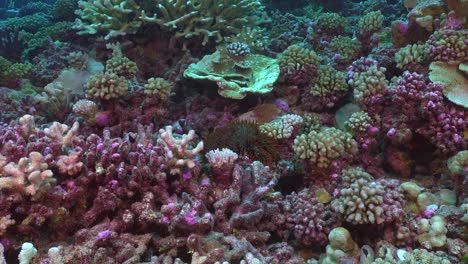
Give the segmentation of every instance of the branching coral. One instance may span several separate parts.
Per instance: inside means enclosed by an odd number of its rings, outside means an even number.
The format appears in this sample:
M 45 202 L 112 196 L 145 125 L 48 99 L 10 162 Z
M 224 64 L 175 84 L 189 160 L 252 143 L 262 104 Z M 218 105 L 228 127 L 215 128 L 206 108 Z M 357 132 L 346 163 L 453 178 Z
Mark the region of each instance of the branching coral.
M 184 134 L 180 139 L 175 138 L 173 132 L 172 126 L 166 126 L 165 129 L 160 129 L 159 134 L 161 138 L 157 141 L 163 146 L 166 153 L 166 157 L 170 160 L 169 164 L 173 167 L 171 172 L 175 174 L 180 174 L 184 168 L 193 169 L 196 165 L 194 158 L 203 150 L 204 146 L 203 141 L 198 142 L 197 146 L 190 148 L 189 144 L 195 137 L 195 131 L 191 130 L 188 134 Z
M 86 92 L 90 97 L 99 99 L 108 100 L 115 99 L 127 94 L 129 87 L 128 81 L 125 78 L 114 73 L 105 73 L 103 74 L 97 74 L 92 76 L 89 80 L 86 85 Z
M 345 122 L 345 126 L 346 130 L 350 132 L 355 135 L 355 134 L 362 133 L 368 130 L 369 127 L 372 123 L 372 119 L 368 114 L 368 113 L 363 111 L 359 111 L 352 114 L 349 119 Z
M 327 241 L 327 237 L 331 230 L 339 224 L 335 212 L 331 210 L 330 206 L 319 202 L 310 189 L 306 188 L 299 192 L 287 196 L 284 205 L 287 221 L 286 226 L 292 230 L 294 238 L 302 245 L 308 246 L 317 244 L 324 245 Z
M 302 84 L 310 82 L 317 73 L 318 68 L 318 64 L 320 61 L 320 57 L 312 50 L 307 49 L 296 45 L 292 45 L 287 48 L 281 55 L 279 55 L 278 61 L 280 68 L 280 78 L 281 80 L 290 82 L 294 84 Z
M 205 141 L 207 150 L 211 150 L 219 148 L 229 148 L 242 156 L 247 155 L 252 160 L 258 160 L 265 163 L 273 163 L 279 159 L 278 150 L 278 144 L 276 140 L 266 134 L 262 133 L 257 124 L 249 122 L 241 121 L 239 122 L 232 122 L 221 128 L 217 129 L 209 135 L 208 135 Z
M 210 39 L 214 38 L 216 42 L 221 42 L 224 37 L 239 33 L 244 26 L 249 23 L 249 16 L 252 12 L 260 9 L 263 7 L 259 1 L 255 0 L 225 0 L 219 1 L 213 0 L 191 1 L 178 0 L 170 1 L 166 0 L 160 2 L 157 8 L 157 13 L 152 16 L 147 16 L 145 11 L 141 11 L 141 19 L 146 22 L 150 22 L 158 24 L 161 28 L 167 31 L 174 32 L 174 34 L 171 38 L 171 43 L 181 39 L 187 39 L 198 36 L 202 37 L 202 45 L 207 44 Z
M 259 127 L 261 132 L 277 139 L 287 139 L 291 137 L 296 130 L 296 133 L 303 122 L 302 117 L 292 114 L 287 114 L 289 115 L 284 115 L 268 123 L 264 124 Z
M 361 56 L 361 48 L 362 50 L 361 44 L 358 40 L 345 36 L 337 36 L 331 40 L 330 45 L 330 49 L 337 54 L 335 57 L 339 63 L 350 63 Z
M 112 49 L 112 57 L 106 61 L 106 73 L 114 73 L 119 76 L 124 77 L 128 79 L 132 79 L 136 77 L 138 70 L 136 63 L 131 60 L 123 55 L 119 42 L 114 44 L 108 44 L 106 48 Z
M 341 100 L 345 95 L 348 89 L 348 86 L 345 79 L 345 73 L 338 71 L 332 67 L 327 65 L 320 65 L 317 76 L 314 80 L 312 84 L 309 89 L 309 94 L 304 95 L 303 101 L 307 109 L 316 110 L 318 111 L 335 107 L 339 100 Z
M 329 34 L 334 35 L 338 34 L 343 33 L 346 25 L 346 18 L 339 15 L 340 14 L 334 13 L 323 13 L 318 16 L 318 17 L 316 22 L 319 29 L 319 33 Z
M 385 77 L 385 73 L 386 69 L 383 67 L 374 66 L 369 67 L 367 70 L 358 73 L 353 76 L 353 78 L 349 79 L 348 84 L 354 88 L 354 97 L 358 102 L 365 99 L 373 96 L 377 96 L 381 94 L 383 90 L 385 90 L 387 85 L 387 81 Z
M 324 128 L 319 131 L 311 131 L 307 134 L 298 135 L 294 141 L 293 147 L 295 154 L 299 156 L 301 159 L 305 160 L 318 167 L 322 168 L 326 168 L 330 166 L 332 162 L 339 159 L 353 154 L 357 150 L 357 146 L 356 142 L 349 133 L 340 130 L 335 128 Z
M 42 183 L 53 176 L 52 171 L 48 169 L 48 165 L 44 161 L 45 157 L 41 154 L 37 152 L 31 152 L 28 159 L 25 157 L 20 159 L 17 164 L 13 163 L 6 164 L 1 170 L 0 184 L 0 188 L 20 188 L 26 193 L 30 195 L 34 195 L 39 189 Z
M 342 177 L 343 187 L 340 191 L 340 198 L 332 201 L 332 206 L 339 214 L 343 215 L 347 222 L 355 224 L 362 224 L 366 223 L 379 224 L 384 222 L 383 215 L 384 211 L 381 206 L 383 202 L 383 187 L 375 182 L 375 179 L 369 174 L 360 168 L 351 168 L 342 172 Z
M 138 20 L 140 9 L 139 5 L 133 0 L 89 0 L 85 1 L 81 0 L 78 3 L 80 9 L 74 12 L 81 18 L 76 19 L 75 24 L 75 28 L 79 30 L 78 34 L 95 34 L 99 32 L 106 34 L 105 37 L 107 39 L 132 33 L 136 33 L 141 25 L 141 21 Z
M 405 69 L 409 67 L 414 67 L 427 61 L 428 57 L 428 46 L 424 44 L 410 44 L 400 49 L 395 55 L 395 60 L 397 67 L 401 69 Z
M 383 24 L 384 17 L 382 13 L 379 11 L 374 11 L 366 14 L 360 18 L 358 26 L 358 35 L 363 36 L 368 36 L 376 32 L 382 28 Z
M 442 30 L 435 31 L 430 37 L 426 43 L 429 48 L 429 55 L 432 61 L 444 61 L 448 62 L 455 61 L 462 61 L 467 60 L 468 56 L 468 45 L 466 39 L 468 39 L 468 30 L 454 30 L 448 29 L 444 30 L 440 29 Z
M 174 87 L 174 83 L 173 83 L 162 78 L 150 78 L 144 86 L 144 93 L 148 95 L 155 96 L 159 98 L 163 101 L 167 99 L 171 96 L 173 87 Z

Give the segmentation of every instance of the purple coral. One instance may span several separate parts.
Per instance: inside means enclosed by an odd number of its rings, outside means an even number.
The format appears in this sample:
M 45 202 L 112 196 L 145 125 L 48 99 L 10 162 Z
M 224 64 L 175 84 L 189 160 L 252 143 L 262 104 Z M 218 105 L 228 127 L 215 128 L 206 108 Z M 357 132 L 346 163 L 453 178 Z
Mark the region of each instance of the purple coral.
M 331 230 L 339 225 L 336 214 L 330 207 L 330 205 L 322 204 L 315 198 L 312 190 L 306 188 L 301 191 L 287 196 L 284 202 L 284 208 L 287 220 L 286 227 L 291 230 L 294 237 L 301 245 L 308 246 L 317 244 L 324 245 L 328 242 L 327 237 Z

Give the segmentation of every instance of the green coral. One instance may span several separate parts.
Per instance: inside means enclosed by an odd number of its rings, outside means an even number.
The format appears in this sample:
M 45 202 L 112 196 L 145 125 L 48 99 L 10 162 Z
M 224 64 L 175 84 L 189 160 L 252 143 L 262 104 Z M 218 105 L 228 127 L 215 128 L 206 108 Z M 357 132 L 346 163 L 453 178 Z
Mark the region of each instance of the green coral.
M 86 94 L 92 98 L 97 98 L 105 100 L 116 99 L 121 97 L 127 94 L 129 87 L 127 80 L 123 77 L 119 76 L 114 73 L 105 73 L 101 74 L 98 74 L 91 76 L 86 85 Z
M 263 10 L 260 1 L 254 0 L 205 0 L 197 1 L 176 0 L 170 1 L 161 1 L 157 7 L 157 12 L 152 16 L 147 16 L 145 10 L 141 13 L 142 21 L 156 23 L 164 30 L 175 33 L 171 38 L 171 44 L 180 39 L 187 39 L 195 36 L 199 36 L 203 38 L 202 43 L 204 46 L 208 42 L 210 38 L 214 38 L 217 43 L 222 41 L 225 37 L 239 33 L 244 26 L 250 24 L 249 16 L 255 11 Z
M 290 138 L 295 130 L 303 123 L 303 119 L 301 116 L 293 114 L 288 114 L 280 117 L 274 120 L 263 125 L 259 126 L 261 133 L 266 134 L 271 137 L 278 139 L 285 139 Z
M 378 31 L 382 28 L 384 19 L 384 17 L 381 11 L 374 11 L 366 14 L 360 18 L 358 25 L 358 34 L 362 36 L 370 35 Z
M 33 65 L 29 63 L 14 63 L 1 56 L 0 57 L 0 84 L 10 81 L 18 79 L 27 79 L 34 69 Z
M 394 58 L 398 68 L 403 69 L 404 69 L 409 65 L 421 64 L 427 61 L 428 57 L 428 46 L 424 44 L 410 44 L 402 48 L 396 53 Z
M 280 69 L 282 79 L 287 80 L 293 78 L 301 72 L 303 72 L 308 75 L 309 78 L 313 78 L 315 76 L 319 63 L 321 59 L 314 51 L 297 45 L 290 45 L 278 58 L 278 62 Z
M 355 153 L 357 149 L 357 142 L 353 139 L 351 134 L 335 128 L 323 128 L 319 131 L 312 130 L 307 134 L 302 134 L 295 138 L 293 146 L 295 154 L 301 158 L 310 162 L 311 164 L 321 168 L 328 168 L 332 162 L 342 157 Z
M 348 86 L 346 82 L 344 73 L 337 70 L 330 66 L 326 65 L 320 65 L 318 72 L 318 77 L 314 80 L 314 84 L 310 89 L 310 94 L 320 97 L 327 97 L 331 95 L 334 95 L 348 91 Z
M 22 58 L 25 59 L 32 57 L 32 55 L 37 54 L 38 50 L 44 49 L 50 44 L 50 40 L 66 40 L 66 34 L 63 34 L 72 29 L 72 23 L 62 21 L 39 29 L 37 32 L 33 33 L 27 32 L 23 30 L 19 33 L 19 37 L 23 43 L 25 47 L 22 52 Z
M 74 20 L 75 16 L 74 12 L 78 7 L 77 1 L 75 0 L 56 0 L 53 6 L 53 11 L 54 17 L 60 20 L 66 21 L 70 21 Z
M 110 73 L 114 73 L 118 75 L 118 76 L 122 76 L 129 79 L 135 78 L 136 74 L 137 74 L 138 70 L 137 64 L 128 58 L 124 56 L 121 49 L 120 44 L 110 44 L 107 46 L 113 50 L 112 57 L 106 61 L 106 72 Z
M 162 78 L 150 78 L 144 86 L 144 93 L 148 95 L 155 96 L 163 100 L 167 99 L 171 95 L 173 87 L 174 87 L 174 83 L 168 81 Z
M 455 155 L 448 159 L 447 163 L 448 169 L 452 175 L 466 175 L 468 172 L 468 150 L 464 150 L 459 152 Z
M 218 93 L 224 97 L 236 99 L 242 99 L 249 93 L 268 93 L 273 89 L 273 85 L 279 75 L 279 68 L 277 60 L 262 55 L 254 54 L 250 54 L 242 60 L 234 60 L 229 57 L 225 48 L 222 48 L 214 53 L 203 57 L 200 62 L 191 64 L 184 73 L 184 77 L 194 79 L 214 82 L 218 87 Z
M 358 40 L 345 36 L 338 36 L 334 38 L 333 38 L 331 42 L 330 43 L 330 49 L 335 52 L 341 55 L 341 57 L 338 61 L 345 63 L 349 63 L 355 60 L 361 56 L 361 44 Z
M 268 44 L 268 38 L 265 34 L 265 29 L 258 27 L 243 27 L 240 33 L 237 33 L 236 35 L 225 37 L 226 42 L 229 43 L 237 42 L 246 43 L 250 48 L 254 52 L 261 52 L 265 50 Z
M 354 98 L 359 101 L 364 98 L 379 94 L 380 94 L 382 90 L 386 89 L 387 83 L 387 79 L 386 81 L 385 74 L 386 68 L 374 65 L 370 67 L 367 71 L 357 73 L 353 78 L 348 81 L 349 85 L 354 88 Z
M 342 33 L 344 30 L 346 26 L 346 18 L 336 13 L 321 13 L 317 19 L 317 23 L 320 28 L 326 31 L 336 33 Z
M 23 30 L 27 32 L 35 32 L 42 27 L 50 26 L 51 22 L 45 14 L 41 13 L 34 13 L 36 14 L 28 15 L 23 17 L 19 17 L 11 18 L 4 20 L 0 21 L 0 35 L 6 34 L 10 32 L 14 32 Z
M 122 36 L 128 34 L 136 33 L 142 23 L 139 19 L 140 7 L 134 0 L 90 0 L 86 1 L 78 1 L 79 9 L 74 13 L 80 17 L 75 20 L 75 28 L 79 30 L 78 34 L 95 34 L 99 32 L 106 34 L 104 39 L 109 39 L 113 37 Z
M 360 133 L 366 132 L 368 128 L 372 123 L 372 118 L 367 114 L 369 113 L 362 111 L 358 111 L 360 112 L 356 112 L 351 115 L 348 121 L 346 121 L 344 125 L 346 130 L 350 132 L 354 135 Z

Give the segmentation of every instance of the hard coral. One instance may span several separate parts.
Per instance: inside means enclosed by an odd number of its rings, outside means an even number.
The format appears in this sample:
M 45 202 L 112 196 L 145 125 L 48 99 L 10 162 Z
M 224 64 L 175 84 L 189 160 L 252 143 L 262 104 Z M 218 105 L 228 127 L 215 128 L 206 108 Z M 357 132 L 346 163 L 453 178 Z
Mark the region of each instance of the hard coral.
M 102 74 L 97 74 L 92 76 L 89 80 L 86 85 L 86 93 L 91 97 L 100 99 L 104 100 L 108 100 L 115 99 L 127 94 L 129 88 L 129 84 L 125 78 L 114 73 L 106 73 Z
M 261 5 L 260 1 L 254 0 L 224 0 L 220 1 L 212 0 L 193 1 L 177 0 L 174 1 L 164 0 L 157 7 L 157 13 L 152 16 L 147 16 L 144 9 L 141 13 L 141 19 L 146 22 L 155 23 L 159 25 L 164 31 L 174 32 L 170 42 L 172 47 L 176 41 L 187 39 L 194 37 L 202 37 L 202 45 L 206 45 L 212 37 L 216 42 L 220 42 L 227 36 L 239 33 L 244 25 L 249 24 L 249 16 L 256 10 L 261 10 L 263 6 Z
M 296 155 L 312 165 L 322 168 L 328 168 L 332 163 L 332 162 L 343 158 L 356 152 L 357 148 L 356 142 L 349 133 L 340 130 L 335 128 L 328 128 L 324 127 L 319 131 L 311 131 L 307 134 L 298 135 L 294 141 L 293 149 Z
M 80 9 L 76 10 L 75 13 L 81 18 L 77 18 L 75 22 L 75 28 L 79 30 L 78 34 L 95 34 L 99 32 L 106 34 L 105 37 L 107 39 L 132 33 L 136 33 L 142 23 L 137 19 L 140 12 L 140 6 L 133 0 L 96 0 L 84 1 L 80 0 L 78 3 Z
M 230 57 L 227 48 L 222 48 L 212 54 L 204 56 L 200 62 L 191 64 L 184 72 L 184 77 L 202 81 L 211 81 L 217 85 L 219 94 L 224 97 L 236 99 L 243 99 L 249 93 L 257 93 L 262 94 L 270 92 L 273 88 L 273 84 L 278 78 L 280 71 L 277 61 L 269 57 L 257 54 L 249 54 L 235 58 Z
M 276 140 L 266 134 L 262 133 L 257 124 L 251 122 L 241 121 L 236 122 L 232 122 L 221 128 L 216 129 L 210 134 L 209 134 L 205 140 L 207 150 L 211 150 L 219 148 L 228 148 L 243 156 L 246 155 L 252 160 L 258 160 L 265 163 L 273 163 L 279 159 L 278 150 L 278 144 Z
M 293 237 L 302 245 L 307 246 L 319 244 L 324 246 L 327 242 L 327 237 L 330 231 L 339 224 L 336 213 L 331 209 L 330 205 L 326 205 L 319 202 L 310 189 L 306 188 L 297 193 L 294 192 L 286 197 L 284 204 L 285 212 L 287 221 L 285 226 L 292 230 Z
M 308 83 L 316 76 L 318 68 L 318 64 L 320 61 L 320 57 L 312 50 L 307 49 L 296 45 L 292 45 L 287 48 L 281 55 L 279 55 L 278 61 L 280 69 L 280 80 L 290 82 L 294 84 L 301 84 Z

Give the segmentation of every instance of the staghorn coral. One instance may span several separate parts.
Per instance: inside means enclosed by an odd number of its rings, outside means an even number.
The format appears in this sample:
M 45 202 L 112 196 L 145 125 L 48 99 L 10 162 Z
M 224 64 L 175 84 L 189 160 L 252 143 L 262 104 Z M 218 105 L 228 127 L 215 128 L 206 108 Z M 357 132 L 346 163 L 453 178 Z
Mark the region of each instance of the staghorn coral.
M 320 168 L 326 168 L 330 166 L 333 161 L 343 158 L 356 152 L 357 148 L 356 142 L 349 133 L 340 130 L 335 128 L 323 127 L 320 131 L 313 130 L 308 133 L 297 136 L 294 141 L 293 148 L 296 155 L 310 163 Z
M 196 165 L 194 158 L 203 150 L 204 146 L 203 140 L 199 142 L 196 146 L 192 148 L 189 147 L 189 143 L 195 138 L 195 131 L 191 130 L 186 134 L 182 135 L 181 139 L 174 137 L 172 126 L 166 126 L 165 128 L 159 130 L 159 135 L 158 144 L 161 144 L 163 146 L 166 153 L 166 157 L 170 162 L 168 163 L 172 166 L 171 173 L 176 174 L 181 174 L 181 169 L 186 168 L 193 169 Z
M 202 45 L 206 45 L 213 37 L 216 43 L 223 41 L 224 37 L 240 33 L 242 28 L 249 23 L 249 16 L 255 11 L 261 10 L 263 7 L 259 1 L 255 0 L 223 0 L 219 1 L 213 0 L 192 1 L 176 0 L 172 1 L 166 0 L 162 0 L 157 7 L 157 12 L 152 16 L 147 16 L 145 10 L 142 11 L 140 16 L 143 21 L 149 23 L 155 23 L 161 27 L 165 31 L 173 32 L 170 41 L 170 46 L 174 46 L 175 42 L 179 40 L 185 40 L 194 37 L 202 37 Z
M 75 20 L 74 28 L 78 30 L 78 34 L 94 34 L 101 33 L 105 34 L 105 39 L 110 39 L 118 36 L 122 36 L 128 34 L 136 33 L 141 25 L 141 22 L 138 18 L 140 7 L 134 0 L 80 0 L 78 3 L 79 9 L 75 10 L 75 14 L 80 17 Z

